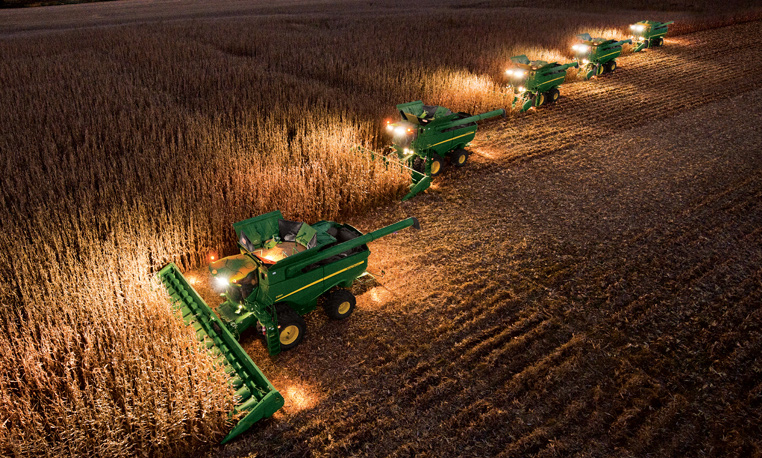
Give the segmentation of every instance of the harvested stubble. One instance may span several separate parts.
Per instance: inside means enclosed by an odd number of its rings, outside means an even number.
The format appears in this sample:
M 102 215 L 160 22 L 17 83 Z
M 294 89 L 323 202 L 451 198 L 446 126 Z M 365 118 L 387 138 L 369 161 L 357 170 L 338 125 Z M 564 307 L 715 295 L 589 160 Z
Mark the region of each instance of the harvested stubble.
M 553 47 L 584 26 L 604 27 L 641 18 L 630 14 L 613 16 L 579 15 L 573 18 L 560 12 L 499 10 L 431 11 L 354 17 L 340 10 L 327 17 L 245 18 L 115 27 L 6 39 L 0 44 L 0 113 L 3 186 L 0 192 L 0 348 L 0 454 L 102 455 L 182 454 L 222 437 L 233 398 L 207 354 L 198 350 L 191 331 L 181 325 L 160 293 L 151 288 L 150 273 L 169 260 L 186 268 L 202 265 L 207 253 L 231 250 L 231 222 L 279 207 L 290 218 L 310 221 L 352 215 L 397 197 L 406 184 L 406 173 L 350 151 L 355 144 L 380 145 L 379 121 L 396 103 L 420 98 L 458 110 L 481 111 L 506 105 L 499 78 L 510 55 L 526 53 L 527 46 L 513 44 L 518 37 L 554 55 L 567 52 Z M 416 30 L 423 17 L 442 28 L 417 34 L 389 33 L 393 30 Z M 525 26 L 540 16 L 543 23 L 554 23 L 553 34 Z

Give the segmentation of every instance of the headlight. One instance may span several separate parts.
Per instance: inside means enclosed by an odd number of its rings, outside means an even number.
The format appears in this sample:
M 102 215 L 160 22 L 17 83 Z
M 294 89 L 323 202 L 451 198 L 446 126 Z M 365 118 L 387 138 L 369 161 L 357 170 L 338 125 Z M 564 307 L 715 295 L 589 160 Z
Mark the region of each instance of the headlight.
M 406 132 L 406 128 L 403 126 L 398 126 L 394 128 L 394 131 L 395 135 L 400 136 L 404 136 Z
M 583 59 L 583 64 L 588 64 L 589 62 L 589 60 L 587 59 Z
M 522 86 L 519 86 L 518 89 L 519 92 L 525 92 L 526 89 Z
M 519 78 L 524 76 L 525 72 L 521 70 L 515 70 L 513 74 L 515 77 Z
M 510 76 L 511 75 L 513 75 L 514 71 L 512 69 L 508 69 L 507 71 L 506 69 L 506 74 Z
M 394 130 L 394 126 L 390 124 L 388 124 L 387 123 L 386 128 L 388 131 L 392 131 Z
M 218 288 L 223 289 L 227 288 L 229 284 L 228 279 L 227 279 L 223 277 L 215 277 L 215 284 L 216 284 Z

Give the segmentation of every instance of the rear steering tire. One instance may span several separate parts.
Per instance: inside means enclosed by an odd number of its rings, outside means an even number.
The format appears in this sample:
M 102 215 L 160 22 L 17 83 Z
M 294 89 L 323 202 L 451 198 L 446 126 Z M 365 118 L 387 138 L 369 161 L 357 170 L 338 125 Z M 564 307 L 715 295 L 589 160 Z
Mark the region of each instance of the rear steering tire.
M 654 46 L 662 46 L 663 44 L 663 38 L 657 38 L 659 39 L 655 40 Z
M 323 307 L 326 314 L 330 318 L 336 320 L 342 320 L 348 318 L 354 311 L 356 304 L 356 299 L 352 293 L 345 289 L 337 289 L 327 295 Z
M 616 61 L 611 61 L 606 64 L 606 71 L 609 72 L 613 72 L 616 70 L 617 66 Z
M 277 304 L 276 309 L 278 324 L 279 339 L 282 351 L 289 350 L 299 345 L 303 339 L 306 332 L 306 324 L 303 318 L 294 310 L 284 304 Z
M 548 92 L 548 102 L 546 103 L 554 103 L 558 100 L 560 96 L 560 91 L 555 88 Z
M 463 167 L 466 163 L 468 159 L 469 152 L 461 148 L 454 151 L 451 156 L 452 163 L 457 167 Z

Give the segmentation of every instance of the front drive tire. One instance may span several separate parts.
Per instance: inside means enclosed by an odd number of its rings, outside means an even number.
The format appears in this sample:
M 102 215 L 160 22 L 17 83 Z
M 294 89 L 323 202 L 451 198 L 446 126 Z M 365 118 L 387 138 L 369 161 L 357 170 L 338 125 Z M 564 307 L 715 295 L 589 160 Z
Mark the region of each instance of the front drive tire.
M 336 290 L 328 294 L 324 303 L 323 306 L 325 312 L 328 317 L 335 320 L 342 320 L 348 318 L 354 311 L 356 304 L 356 299 L 352 293 L 345 289 L 336 289 Z
M 469 152 L 461 148 L 455 150 L 452 154 L 451 158 L 453 164 L 457 167 L 463 167 L 468 160 Z
M 279 339 L 282 351 L 289 350 L 299 345 L 303 339 L 306 332 L 306 324 L 302 316 L 285 304 L 277 304 L 276 309 L 278 324 Z
M 545 99 L 546 101 L 545 94 L 543 93 L 537 93 L 537 95 L 535 97 L 535 107 L 539 107 L 545 104 Z
M 413 161 L 412 166 L 413 169 L 418 172 L 422 174 L 425 174 L 425 159 L 420 157 L 421 156 L 416 156 Z
M 442 171 L 444 167 L 444 162 L 441 156 L 435 153 L 431 153 L 431 158 L 430 171 L 432 177 L 439 175 Z

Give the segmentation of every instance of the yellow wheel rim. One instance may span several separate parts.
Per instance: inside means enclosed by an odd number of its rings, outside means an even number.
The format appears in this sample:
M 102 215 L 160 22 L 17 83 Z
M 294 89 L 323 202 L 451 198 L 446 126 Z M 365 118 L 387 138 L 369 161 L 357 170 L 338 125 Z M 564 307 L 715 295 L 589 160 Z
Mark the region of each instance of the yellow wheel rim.
M 438 173 L 440 169 L 440 165 L 439 161 L 436 161 L 436 160 L 432 162 L 431 167 L 431 172 L 432 174 L 436 174 Z
M 539 94 L 537 100 L 537 106 L 539 106 L 543 104 L 544 100 L 544 96 L 543 94 Z
M 458 164 L 462 164 L 465 163 L 466 159 L 466 158 L 465 154 L 463 154 L 458 157 Z
M 603 73 L 603 69 L 604 70 L 602 65 L 600 65 L 597 69 L 597 74 L 600 75 Z
M 556 101 L 558 99 L 559 95 L 559 93 L 557 92 L 553 92 L 553 96 L 552 97 L 553 101 Z
M 295 325 L 290 325 L 281 330 L 280 335 L 280 343 L 283 345 L 287 345 L 291 344 L 296 341 L 299 335 L 299 328 Z
M 614 61 L 611 65 L 610 70 L 611 68 L 611 71 L 615 70 L 617 65 L 616 64 Z
M 338 313 L 341 315 L 348 313 L 351 307 L 351 305 L 349 301 L 344 301 L 339 305 L 338 309 Z

